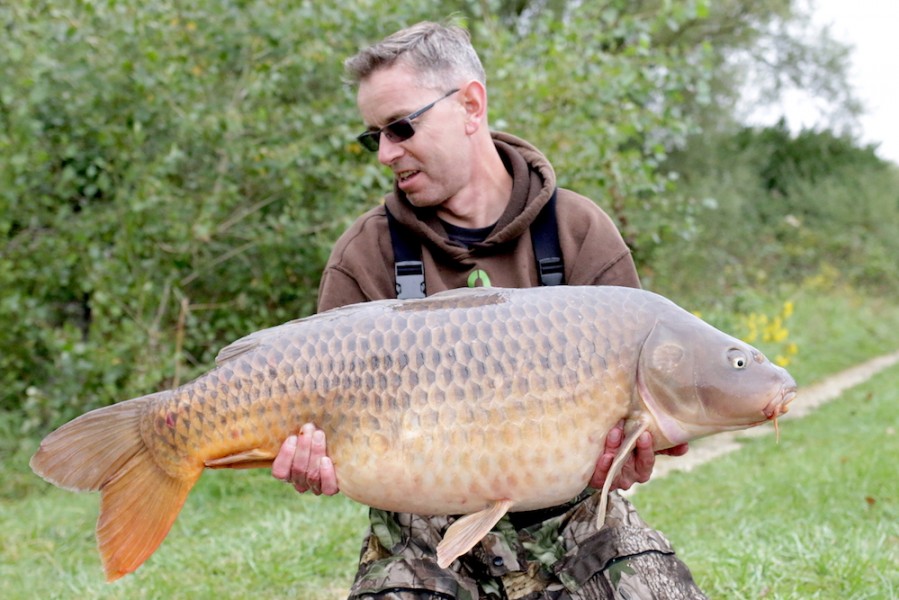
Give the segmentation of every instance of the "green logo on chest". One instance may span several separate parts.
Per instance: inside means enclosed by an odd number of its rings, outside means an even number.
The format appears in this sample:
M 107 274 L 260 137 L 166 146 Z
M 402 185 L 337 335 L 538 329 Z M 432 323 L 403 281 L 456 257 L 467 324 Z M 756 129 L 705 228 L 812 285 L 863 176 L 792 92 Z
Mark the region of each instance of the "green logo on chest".
M 477 287 L 491 287 L 490 279 L 486 272 L 480 269 L 475 269 L 469 276 L 467 282 L 468 287 L 472 288 Z

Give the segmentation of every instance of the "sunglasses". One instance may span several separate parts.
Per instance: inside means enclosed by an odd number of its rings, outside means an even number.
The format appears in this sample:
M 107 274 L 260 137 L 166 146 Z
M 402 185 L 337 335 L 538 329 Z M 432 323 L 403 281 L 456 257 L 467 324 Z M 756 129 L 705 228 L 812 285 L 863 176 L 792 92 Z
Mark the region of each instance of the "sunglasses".
M 443 96 L 433 102 L 414 112 L 404 117 L 394 121 L 377 130 L 368 131 L 358 136 L 357 139 L 364 148 L 372 152 L 378 151 L 380 143 L 380 137 L 382 133 L 392 142 L 396 143 L 408 140 L 415 134 L 415 130 L 412 121 L 425 113 L 442 100 L 459 91 L 459 87 L 448 92 Z

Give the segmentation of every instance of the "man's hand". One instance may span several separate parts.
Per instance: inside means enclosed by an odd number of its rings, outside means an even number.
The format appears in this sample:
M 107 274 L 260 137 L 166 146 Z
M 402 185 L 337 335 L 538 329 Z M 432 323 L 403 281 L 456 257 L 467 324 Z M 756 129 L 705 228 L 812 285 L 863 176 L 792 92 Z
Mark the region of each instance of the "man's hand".
M 612 484 L 611 489 L 627 490 L 635 483 L 644 483 L 649 480 L 654 466 L 655 458 L 651 433 L 645 432 L 638 437 L 634 451 L 627 459 L 618 475 Z M 589 484 L 593 488 L 598 489 L 603 487 L 615 457 L 624 439 L 623 423 L 618 423 L 606 436 L 605 448 L 603 453 L 597 461 L 596 468 Z M 680 456 L 688 452 L 688 444 L 682 444 L 659 452 L 659 453 L 674 456 Z
M 326 454 L 325 433 L 310 422 L 302 427 L 299 435 L 292 435 L 286 439 L 272 465 L 272 473 L 274 477 L 291 483 L 298 492 L 312 491 L 316 495 L 334 495 L 339 491 L 333 462 Z

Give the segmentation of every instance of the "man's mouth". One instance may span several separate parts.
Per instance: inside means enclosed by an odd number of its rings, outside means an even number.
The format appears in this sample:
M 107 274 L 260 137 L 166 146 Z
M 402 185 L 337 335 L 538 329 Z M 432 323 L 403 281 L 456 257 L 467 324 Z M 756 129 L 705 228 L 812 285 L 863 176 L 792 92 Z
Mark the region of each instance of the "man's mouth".
M 395 173 L 396 178 L 399 183 L 403 183 L 415 175 L 420 171 L 416 170 L 406 170 L 404 171 L 400 171 Z

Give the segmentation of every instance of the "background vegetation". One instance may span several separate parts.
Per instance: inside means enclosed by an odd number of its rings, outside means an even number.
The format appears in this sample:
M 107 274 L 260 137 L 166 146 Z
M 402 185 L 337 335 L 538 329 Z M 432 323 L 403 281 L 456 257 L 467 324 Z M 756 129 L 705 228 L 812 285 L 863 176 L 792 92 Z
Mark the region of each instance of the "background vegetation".
M 792 0 L 661 1 L 454 0 L 441 3 L 440 12 L 417 0 L 361 0 L 332 6 L 309 0 L 228 0 L 185 4 L 168 0 L 24 0 L 0 5 L 0 419 L 0 455 L 5 463 L 0 497 L 40 508 L 36 494 L 51 494 L 24 465 L 40 434 L 88 409 L 184 382 L 209 368 L 218 349 L 242 334 L 313 312 L 319 275 L 333 241 L 357 215 L 376 203 L 391 183 L 388 174 L 353 141 L 361 126 L 351 90 L 341 83 L 343 59 L 365 44 L 421 19 L 451 19 L 468 27 L 489 75 L 492 126 L 529 139 L 551 158 L 562 184 L 596 199 L 617 221 L 635 254 L 644 283 L 732 332 L 749 337 L 790 364 L 801 384 L 895 345 L 896 321 L 888 319 L 899 284 L 898 169 L 855 140 L 850 126 L 858 107 L 847 85 L 847 50 L 809 25 L 807 4 Z M 753 129 L 741 125 L 735 108 L 749 81 L 761 102 L 791 84 L 814 90 L 831 108 L 833 128 L 793 133 L 785 124 Z M 51 541 L 56 520 L 48 518 L 43 530 L 19 533 L 8 551 L 14 563 Z M 356 539 L 336 550 L 334 562 L 352 561 Z M 235 482 L 235 501 L 246 502 L 258 479 L 242 490 Z M 219 501 L 228 495 L 215 486 L 196 496 Z M 277 502 L 259 506 L 292 524 Z M 52 560 L 61 548 L 43 546 L 39 555 Z M 11 522 L 22 518 L 17 504 L 10 504 Z M 330 561 L 317 582 L 336 571 Z M 256 584 L 274 575 L 264 568 Z

